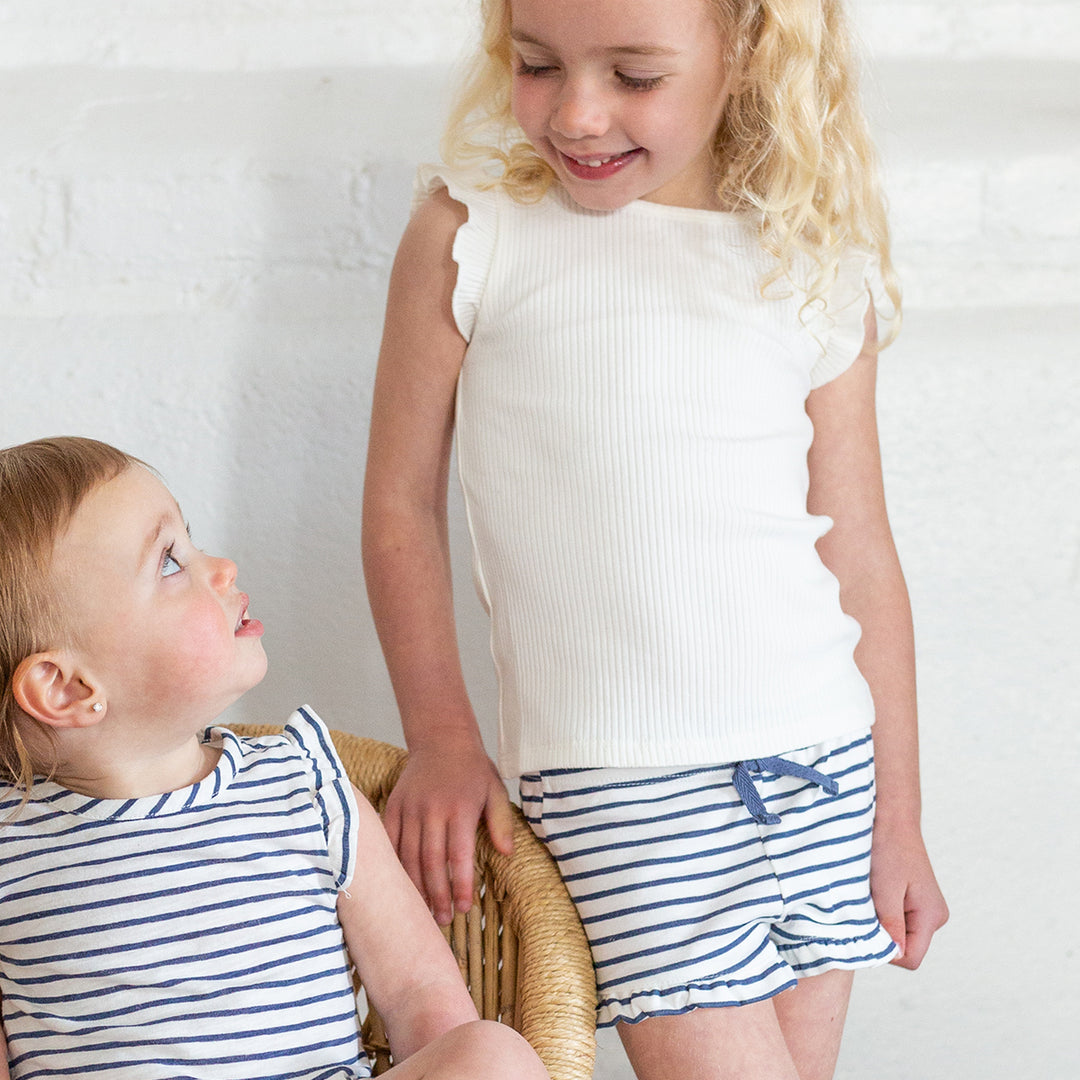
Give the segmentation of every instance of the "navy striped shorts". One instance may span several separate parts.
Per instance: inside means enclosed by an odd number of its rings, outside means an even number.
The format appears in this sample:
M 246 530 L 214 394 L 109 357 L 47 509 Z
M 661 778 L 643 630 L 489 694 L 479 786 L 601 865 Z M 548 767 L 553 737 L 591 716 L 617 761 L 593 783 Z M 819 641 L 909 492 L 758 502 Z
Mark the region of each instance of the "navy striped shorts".
M 703 1007 L 743 1004 L 765 999 L 795 985 L 797 978 L 837 968 L 853 969 L 887 963 L 897 949 L 877 920 L 868 885 L 875 788 L 872 739 L 868 731 L 771 758 L 674 770 L 604 768 L 546 771 L 521 777 L 522 806 L 527 820 L 556 860 L 590 941 L 598 983 L 598 1025 L 604 1026 Z

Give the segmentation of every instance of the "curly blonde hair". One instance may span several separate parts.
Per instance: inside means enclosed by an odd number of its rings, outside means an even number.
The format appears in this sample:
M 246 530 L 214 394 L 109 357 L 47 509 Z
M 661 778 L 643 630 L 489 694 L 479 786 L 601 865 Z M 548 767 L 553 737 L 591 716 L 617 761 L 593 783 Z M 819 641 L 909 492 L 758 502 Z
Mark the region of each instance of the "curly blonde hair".
M 823 305 L 835 280 L 841 257 L 852 248 L 867 251 L 878 258 L 886 294 L 894 310 L 888 344 L 899 329 L 900 289 L 892 262 L 885 201 L 880 187 L 877 156 L 859 98 L 856 60 L 841 0 L 707 0 L 727 43 L 729 69 L 736 73 L 713 146 L 719 204 L 736 211 L 757 212 L 760 243 L 777 261 L 761 288 L 794 276 L 796 262 L 808 257 L 811 263 L 807 305 Z M 448 165 L 497 169 L 492 183 L 523 203 L 540 199 L 555 180 L 554 172 L 526 140 L 511 111 L 512 59 L 510 0 L 481 0 L 482 39 L 453 105 L 441 148 Z
M 0 784 L 22 791 L 25 800 L 32 784 L 35 766 L 18 726 L 25 716 L 15 700 L 12 684 L 16 669 L 25 658 L 64 643 L 63 630 L 50 573 L 54 547 L 81 503 L 91 491 L 141 461 L 107 444 L 82 437 L 59 437 L 26 443 L 0 450 L 0 693 Z

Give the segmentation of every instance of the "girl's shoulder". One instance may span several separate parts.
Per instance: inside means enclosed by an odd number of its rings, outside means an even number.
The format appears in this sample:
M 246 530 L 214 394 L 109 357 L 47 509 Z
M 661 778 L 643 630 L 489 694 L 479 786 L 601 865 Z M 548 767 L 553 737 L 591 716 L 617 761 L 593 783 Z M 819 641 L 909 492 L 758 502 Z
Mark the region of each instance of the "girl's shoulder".
M 449 294 L 453 320 L 457 330 L 466 341 L 470 339 L 494 254 L 499 225 L 499 193 L 483 184 L 483 177 L 438 166 L 423 166 L 418 171 L 414 188 L 413 211 L 398 250 L 396 270 L 400 270 L 399 279 L 422 293 Z
M 414 181 L 412 205 L 412 221 L 423 213 L 433 226 L 440 223 L 459 226 L 466 221 L 478 221 L 494 218 L 497 212 L 498 194 L 483 173 L 456 169 L 440 164 L 426 164 L 419 167 Z
M 429 288 L 431 284 L 426 279 L 453 262 L 453 251 L 458 231 L 468 224 L 471 215 L 467 204 L 453 197 L 448 187 L 433 184 L 429 190 L 417 189 L 409 219 L 401 238 L 394 265 L 405 282 Z
M 820 346 L 820 355 L 811 373 L 812 386 L 816 388 L 847 370 L 865 348 L 868 311 L 873 308 L 877 341 L 890 339 L 899 323 L 899 312 L 885 285 L 879 256 L 865 249 L 853 247 L 844 253 L 837 262 L 832 286 L 821 300 L 810 299 L 802 311 L 802 321 Z

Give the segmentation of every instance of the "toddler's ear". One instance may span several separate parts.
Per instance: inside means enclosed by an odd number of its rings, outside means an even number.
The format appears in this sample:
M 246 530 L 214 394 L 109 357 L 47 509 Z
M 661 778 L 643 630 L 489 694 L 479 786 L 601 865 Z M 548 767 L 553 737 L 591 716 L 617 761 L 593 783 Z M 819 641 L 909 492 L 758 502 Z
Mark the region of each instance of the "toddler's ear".
M 61 651 L 36 653 L 24 659 L 17 667 L 12 680 L 12 690 L 17 703 L 24 712 L 44 724 L 57 728 L 73 728 L 93 725 L 103 718 L 104 710 L 94 710 L 95 690 L 80 675 L 71 656 Z

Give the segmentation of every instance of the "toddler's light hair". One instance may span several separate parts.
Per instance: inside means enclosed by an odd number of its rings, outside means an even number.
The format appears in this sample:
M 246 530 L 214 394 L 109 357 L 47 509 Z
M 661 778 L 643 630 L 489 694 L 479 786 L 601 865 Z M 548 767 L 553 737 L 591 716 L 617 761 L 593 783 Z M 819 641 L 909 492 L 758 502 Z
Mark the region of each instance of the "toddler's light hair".
M 899 329 L 900 289 L 892 263 L 885 201 L 879 183 L 877 156 L 859 98 L 856 60 L 841 0 L 704 0 L 713 11 L 727 43 L 727 63 L 735 75 L 713 147 L 718 199 L 727 210 L 759 212 L 761 246 L 776 257 L 776 266 L 762 283 L 762 289 L 786 277 L 808 287 L 808 304 L 821 305 L 827 300 L 843 253 L 855 247 L 878 256 L 887 295 L 896 313 L 886 345 Z M 511 112 L 512 57 L 510 0 L 481 0 L 482 38 L 451 111 L 441 150 L 448 164 L 461 168 L 497 166 L 492 182 L 522 202 L 536 201 L 556 179 L 553 171 L 525 139 Z M 792 272 L 805 256 L 814 268 L 808 281 Z
M 64 436 L 25 443 L 0 450 L 0 677 L 3 689 L 0 698 L 0 786 L 14 787 L 27 796 L 36 766 L 15 722 L 23 715 L 14 697 L 12 682 L 16 668 L 27 656 L 65 644 L 61 613 L 50 571 L 55 546 L 81 503 L 91 491 L 141 461 L 105 443 L 82 437 Z

